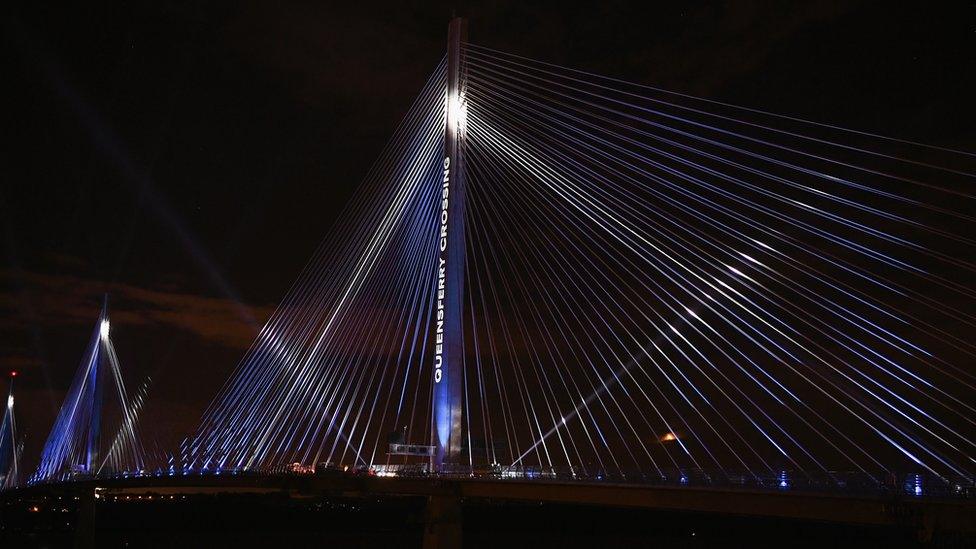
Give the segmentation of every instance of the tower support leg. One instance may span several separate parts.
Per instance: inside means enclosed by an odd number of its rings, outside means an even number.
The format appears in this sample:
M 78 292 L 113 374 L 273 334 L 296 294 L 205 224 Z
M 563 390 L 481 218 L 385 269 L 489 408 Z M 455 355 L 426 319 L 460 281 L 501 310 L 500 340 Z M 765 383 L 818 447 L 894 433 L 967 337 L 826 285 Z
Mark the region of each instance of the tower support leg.
M 82 549 L 95 549 L 95 526 L 96 504 L 95 493 L 94 489 L 85 489 L 81 491 L 78 503 L 74 537 L 74 547 Z
M 462 545 L 462 513 L 461 500 L 457 496 L 450 495 L 446 496 L 429 496 L 425 514 L 425 524 L 423 544 L 423 549 L 459 549 Z

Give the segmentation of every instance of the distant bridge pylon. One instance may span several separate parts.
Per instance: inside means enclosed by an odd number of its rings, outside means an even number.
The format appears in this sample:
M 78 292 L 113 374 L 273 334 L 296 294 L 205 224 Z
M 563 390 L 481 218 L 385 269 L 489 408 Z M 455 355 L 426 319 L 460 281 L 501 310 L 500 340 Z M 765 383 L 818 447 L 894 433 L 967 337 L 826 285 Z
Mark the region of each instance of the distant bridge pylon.
M 43 449 L 39 466 L 30 479 L 30 483 L 66 480 L 77 477 L 89 477 L 110 472 L 136 472 L 144 469 L 144 453 L 137 422 L 142 396 L 130 401 L 125 388 L 119 361 L 111 337 L 111 326 L 108 311 L 107 295 L 79 367 Z M 114 388 L 119 402 L 120 427 L 107 452 L 102 454 L 103 394 L 108 382 Z
M 7 398 L 4 404 L 4 412 L 2 422 L 0 426 L 0 491 L 17 486 L 19 482 L 20 466 L 20 457 L 23 447 L 17 436 L 14 391 L 14 381 L 17 376 L 17 371 L 11 371 Z

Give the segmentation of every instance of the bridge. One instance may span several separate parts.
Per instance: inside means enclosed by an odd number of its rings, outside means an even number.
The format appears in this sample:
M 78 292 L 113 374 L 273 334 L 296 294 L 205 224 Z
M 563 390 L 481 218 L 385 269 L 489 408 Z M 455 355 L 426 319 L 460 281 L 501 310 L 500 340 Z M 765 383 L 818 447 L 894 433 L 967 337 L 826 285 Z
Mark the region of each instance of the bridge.
M 704 99 L 533 60 L 471 43 L 461 18 L 450 23 L 448 49 L 356 194 L 206 411 L 196 434 L 167 463 L 146 463 L 137 428 L 138 399 L 128 399 L 110 338 L 105 307 L 28 490 L 66 490 L 93 498 L 235 490 L 411 495 L 429 497 L 430 545 L 456 538 L 456 517 L 462 500 L 551 501 L 874 524 L 908 524 L 929 536 L 936 529 L 973 533 L 976 424 L 973 264 L 973 154 Z M 116 382 L 123 424 L 106 458 L 99 453 L 102 364 Z

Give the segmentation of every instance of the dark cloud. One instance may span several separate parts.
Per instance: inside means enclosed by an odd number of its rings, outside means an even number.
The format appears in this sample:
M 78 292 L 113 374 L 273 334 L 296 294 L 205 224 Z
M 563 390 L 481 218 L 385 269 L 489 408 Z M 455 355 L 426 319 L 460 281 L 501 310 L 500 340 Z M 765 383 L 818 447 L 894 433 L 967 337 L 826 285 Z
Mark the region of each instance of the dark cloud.
M 41 367 L 42 361 L 37 357 L 25 355 L 10 354 L 8 355 L 0 355 L 0 362 L 6 370 L 13 372 L 20 372 L 20 371 L 33 369 Z
M 251 317 L 242 317 L 240 313 L 241 304 L 230 300 L 169 291 L 152 290 L 124 284 L 115 284 L 110 287 L 111 318 L 115 324 L 127 325 L 176 328 L 210 343 L 237 349 L 247 348 L 259 328 L 250 318 L 258 319 L 262 322 L 271 314 L 272 306 L 245 306 Z M 75 328 L 91 326 L 98 314 L 99 298 L 107 288 L 103 282 L 70 275 L 0 270 L 0 281 L 10 283 L 15 281 L 32 294 L 35 311 L 35 322 L 46 328 L 69 326 Z M 23 328 L 19 297 L 12 293 L 0 293 L 0 330 L 13 331 Z

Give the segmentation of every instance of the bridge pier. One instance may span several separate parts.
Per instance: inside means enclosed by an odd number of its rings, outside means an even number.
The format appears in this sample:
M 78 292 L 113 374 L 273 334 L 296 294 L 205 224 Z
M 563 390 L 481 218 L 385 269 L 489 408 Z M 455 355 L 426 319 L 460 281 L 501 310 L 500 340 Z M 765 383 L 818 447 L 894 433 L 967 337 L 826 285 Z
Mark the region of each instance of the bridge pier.
M 95 488 L 80 490 L 77 512 L 74 536 L 74 547 L 80 549 L 93 549 L 96 547 L 95 542 L 95 525 L 96 509 Z
M 425 515 L 423 549 L 456 549 L 462 547 L 462 509 L 460 496 L 452 495 L 433 495 L 428 497 Z

